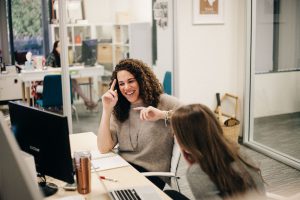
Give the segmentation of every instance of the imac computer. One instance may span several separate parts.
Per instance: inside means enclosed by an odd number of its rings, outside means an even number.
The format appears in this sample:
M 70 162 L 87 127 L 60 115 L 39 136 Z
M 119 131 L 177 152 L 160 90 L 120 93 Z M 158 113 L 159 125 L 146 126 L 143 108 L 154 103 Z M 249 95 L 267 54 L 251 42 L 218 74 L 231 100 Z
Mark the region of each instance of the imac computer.
M 98 43 L 97 39 L 90 39 L 88 40 L 83 40 L 82 43 L 82 62 L 83 62 L 85 66 L 94 66 L 97 60 L 97 49 Z
M 20 148 L 34 157 L 38 177 L 41 177 L 41 181 L 39 185 L 45 196 L 49 196 L 55 193 L 57 189 L 54 184 L 46 182 L 45 175 L 70 183 L 74 183 L 74 173 L 70 147 L 67 117 L 25 105 L 20 102 L 9 102 L 9 110 L 12 130 L 18 143 Z
M 30 175 L 30 171 L 28 167 L 24 162 L 24 158 L 22 157 L 20 149 L 16 141 L 3 116 L 2 112 L 0 112 L 0 174 L 0 200 L 9 199 L 25 199 L 40 200 L 42 199 L 42 195 L 36 186 L 36 184 Z

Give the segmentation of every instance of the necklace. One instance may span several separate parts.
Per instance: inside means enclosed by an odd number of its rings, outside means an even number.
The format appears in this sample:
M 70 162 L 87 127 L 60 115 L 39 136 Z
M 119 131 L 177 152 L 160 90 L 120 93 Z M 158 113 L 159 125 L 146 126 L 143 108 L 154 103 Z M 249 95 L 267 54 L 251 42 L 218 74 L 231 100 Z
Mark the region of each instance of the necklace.
M 135 142 L 134 140 L 135 146 L 133 143 L 132 135 L 134 138 L 134 134 L 132 134 L 131 125 L 131 118 L 129 115 L 129 138 L 131 146 L 134 152 L 135 150 L 136 152 L 138 145 L 138 143 L 139 135 L 142 129 L 143 124 L 141 120 L 136 122 L 140 124 L 139 125 L 138 129 L 136 133 Z M 132 114 L 131 112 L 130 114 Z M 139 117 L 139 114 L 138 115 Z

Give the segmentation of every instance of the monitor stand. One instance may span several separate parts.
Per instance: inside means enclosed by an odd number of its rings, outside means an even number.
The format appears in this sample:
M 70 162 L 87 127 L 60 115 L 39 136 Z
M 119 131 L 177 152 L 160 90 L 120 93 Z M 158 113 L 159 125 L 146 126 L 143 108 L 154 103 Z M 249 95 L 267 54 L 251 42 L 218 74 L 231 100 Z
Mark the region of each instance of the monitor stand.
M 43 194 L 46 197 L 50 196 L 54 194 L 58 191 L 58 186 L 56 184 L 48 182 L 46 182 L 46 179 L 44 179 L 38 184 L 40 189 L 40 190 Z

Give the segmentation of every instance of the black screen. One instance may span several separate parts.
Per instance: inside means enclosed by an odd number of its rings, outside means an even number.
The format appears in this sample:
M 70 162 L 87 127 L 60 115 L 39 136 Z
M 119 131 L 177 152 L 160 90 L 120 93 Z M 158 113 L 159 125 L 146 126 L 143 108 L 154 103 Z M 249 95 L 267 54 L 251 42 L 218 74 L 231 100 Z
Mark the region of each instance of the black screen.
M 15 52 L 14 57 L 15 55 L 15 61 L 18 63 L 16 64 L 23 65 L 24 65 L 27 60 L 26 57 L 27 51 L 23 51 L 25 52 Z
M 34 156 L 37 172 L 42 175 L 47 175 L 60 180 L 70 183 L 74 183 L 73 168 L 70 147 L 68 125 L 67 117 L 24 105 L 18 102 L 9 102 L 9 108 L 12 130 L 21 149 L 26 152 Z
M 90 66 L 94 66 L 96 62 L 97 58 L 97 46 L 98 44 L 97 39 L 91 39 L 89 40 L 83 40 L 82 43 L 82 60 L 84 63 L 84 65 Z

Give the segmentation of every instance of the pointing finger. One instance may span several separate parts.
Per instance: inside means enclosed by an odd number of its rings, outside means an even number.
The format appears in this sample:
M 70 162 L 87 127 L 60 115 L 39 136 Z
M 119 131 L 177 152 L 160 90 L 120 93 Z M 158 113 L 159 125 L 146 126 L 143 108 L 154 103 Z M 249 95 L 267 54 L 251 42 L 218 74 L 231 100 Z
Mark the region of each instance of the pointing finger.
M 147 120 L 149 116 L 148 115 L 150 110 L 148 109 L 150 108 L 146 109 L 145 110 L 144 115 L 144 119 L 146 119 Z
M 108 91 L 109 94 L 114 98 L 116 95 L 114 91 Z
M 141 109 L 140 114 L 140 119 L 143 120 L 143 109 Z
M 116 83 L 116 79 L 114 79 L 110 88 L 110 90 L 114 91 L 114 90 Z
M 137 111 L 140 111 L 146 108 L 144 107 L 135 107 L 137 108 L 132 108 Z

